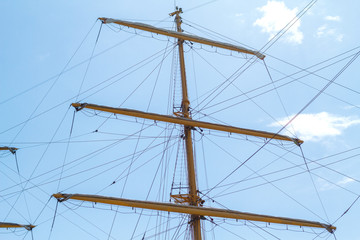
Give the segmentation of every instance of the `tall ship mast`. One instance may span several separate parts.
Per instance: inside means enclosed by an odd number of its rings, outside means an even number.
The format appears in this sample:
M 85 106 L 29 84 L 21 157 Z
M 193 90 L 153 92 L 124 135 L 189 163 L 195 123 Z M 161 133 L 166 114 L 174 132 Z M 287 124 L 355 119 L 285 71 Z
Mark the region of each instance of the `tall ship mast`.
M 304 227 L 321 228 L 331 233 L 335 231 L 336 227 L 326 223 L 285 217 L 280 217 L 237 211 L 236 210 L 213 208 L 204 206 L 204 201 L 199 194 L 199 190 L 197 186 L 197 179 L 194 160 L 194 145 L 192 137 L 192 133 L 196 128 L 201 129 L 208 129 L 263 138 L 267 141 L 275 140 L 292 142 L 290 143 L 300 146 L 303 142 L 302 140 L 277 133 L 241 128 L 233 126 L 193 120 L 190 112 L 191 106 L 189 100 L 185 66 L 184 49 L 183 45 L 185 41 L 193 42 L 247 54 L 262 60 L 266 57 L 259 52 L 248 49 L 231 44 L 200 37 L 183 33 L 181 25 L 182 21 L 181 17 L 182 9 L 180 8 L 169 15 L 175 17 L 176 31 L 162 29 L 145 24 L 108 18 L 99 18 L 103 24 L 114 24 L 175 38 L 177 42 L 179 62 L 180 67 L 182 99 L 180 112 L 174 112 L 174 116 L 164 115 L 122 108 L 116 108 L 97 105 L 89 103 L 73 103 L 72 106 L 78 111 L 88 109 L 122 115 L 181 125 L 183 129 L 183 133 L 182 137 L 185 147 L 186 165 L 187 170 L 188 192 L 183 194 L 173 194 L 171 197 L 175 203 L 168 203 L 127 199 L 97 195 L 93 195 L 73 193 L 57 193 L 52 195 L 60 202 L 71 200 L 86 201 L 91 202 L 131 207 L 136 208 L 178 213 L 187 214 L 189 219 L 188 223 L 190 227 L 191 239 L 198 240 L 204 239 L 201 225 L 201 221 L 207 217 L 215 217 L 264 222 Z
M 336 2 L 324 4 L 319 1 L 221 1 L 181 2 L 181 8 L 176 7 L 178 1 L 101 1 L 56 1 L 34 6 L 31 2 L 19 5 L 12 1 L 4 1 L 3 22 L 0 98 L 1 119 L 0 140 L 0 240 L 51 240 L 74 239 L 99 240 L 284 240 L 357 239 L 357 218 L 360 213 L 360 147 L 357 140 L 360 127 L 358 65 L 360 53 L 358 33 L 351 28 L 360 17 L 356 11 L 360 3 L 345 4 Z

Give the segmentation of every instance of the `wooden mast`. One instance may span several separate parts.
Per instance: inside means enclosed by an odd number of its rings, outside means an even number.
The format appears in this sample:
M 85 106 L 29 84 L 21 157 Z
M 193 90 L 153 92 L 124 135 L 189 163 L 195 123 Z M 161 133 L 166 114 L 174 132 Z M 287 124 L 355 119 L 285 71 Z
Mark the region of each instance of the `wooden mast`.
M 189 193 L 189 204 L 193 206 L 198 206 L 198 200 L 196 179 L 194 158 L 193 151 L 193 145 L 190 126 L 184 125 L 184 138 L 186 149 L 186 155 L 188 175 Z M 185 63 L 183 46 L 184 40 L 178 39 L 179 58 L 181 75 L 182 91 L 182 101 L 181 105 L 183 117 L 186 118 L 191 119 L 190 112 L 189 113 L 190 106 L 190 102 L 188 96 L 187 84 L 185 67 Z M 201 233 L 200 216 L 196 215 L 191 215 L 191 220 L 190 222 L 194 240 L 201 240 Z M 181 33 L 182 32 L 181 25 L 182 21 L 180 15 L 182 13 L 182 9 L 180 8 L 174 12 L 170 14 L 171 16 L 175 15 L 175 21 L 177 25 L 177 31 Z
M 190 41 L 252 55 L 262 60 L 266 57 L 261 53 L 237 46 L 183 33 L 181 26 L 182 21 L 180 15 L 182 12 L 182 8 L 176 8 L 176 11 L 169 15 L 174 16 L 177 27 L 177 31 L 172 31 L 158 28 L 145 24 L 126 21 L 108 18 L 99 18 L 103 24 L 112 23 L 128 27 L 176 38 L 179 49 L 179 59 L 181 75 L 182 92 L 181 113 L 176 115 L 176 117 L 121 108 L 115 108 L 85 103 L 73 103 L 72 105 L 78 111 L 85 108 L 136 117 L 184 125 L 184 138 L 186 150 L 189 189 L 188 194 L 172 195 L 171 197 L 175 199 L 176 204 L 134 200 L 100 196 L 95 195 L 71 194 L 58 193 L 52 195 L 61 202 L 71 199 L 109 204 L 162 211 L 182 213 L 192 215 L 190 220 L 192 236 L 193 240 L 201 240 L 202 238 L 200 219 L 204 216 L 210 216 L 226 218 L 241 219 L 252 221 L 259 221 L 273 223 L 322 228 L 324 228 L 331 233 L 337 228 L 329 224 L 299 219 L 256 214 L 229 210 L 203 207 L 197 191 L 195 168 L 191 130 L 195 127 L 201 127 L 220 131 L 224 131 L 278 140 L 291 141 L 298 145 L 303 144 L 302 140 L 279 134 L 241 128 L 192 120 L 190 112 L 190 102 L 188 96 L 183 45 L 184 41 Z M 191 206 L 184 205 L 180 203 L 187 203 Z

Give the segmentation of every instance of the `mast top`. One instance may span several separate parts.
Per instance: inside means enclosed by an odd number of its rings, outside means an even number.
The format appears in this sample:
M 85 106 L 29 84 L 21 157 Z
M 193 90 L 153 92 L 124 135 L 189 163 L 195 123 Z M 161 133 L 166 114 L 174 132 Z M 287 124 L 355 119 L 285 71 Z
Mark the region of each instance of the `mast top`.
M 176 11 L 173 12 L 168 15 L 172 16 L 177 15 L 179 16 L 179 14 L 183 13 L 182 8 L 180 8 L 176 7 Z

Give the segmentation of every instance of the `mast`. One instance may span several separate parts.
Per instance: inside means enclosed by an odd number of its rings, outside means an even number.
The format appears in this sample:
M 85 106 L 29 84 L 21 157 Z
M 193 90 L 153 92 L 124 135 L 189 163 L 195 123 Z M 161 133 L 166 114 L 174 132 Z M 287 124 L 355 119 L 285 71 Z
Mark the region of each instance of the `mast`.
M 189 204 L 192 206 L 198 206 L 198 200 L 196 180 L 195 167 L 193 152 L 193 146 L 190 126 L 184 125 L 184 138 L 186 149 L 186 155 L 188 175 L 189 193 Z M 186 118 L 191 119 L 189 110 L 190 106 L 190 102 L 188 96 L 187 84 L 185 67 L 185 63 L 183 46 L 184 40 L 178 39 L 179 58 L 181 74 L 182 92 L 182 101 L 181 105 L 183 117 Z M 191 215 L 191 220 L 190 222 L 194 240 L 201 240 L 201 234 L 200 215 Z M 182 32 L 181 25 L 182 21 L 180 15 L 182 11 L 181 7 L 174 12 L 170 14 L 171 16 L 176 15 L 175 19 L 177 27 L 177 31 L 181 33 Z
M 108 18 L 99 18 L 103 24 L 112 23 L 131 28 L 138 29 L 170 37 L 176 38 L 179 50 L 179 60 L 181 75 L 182 95 L 181 112 L 172 116 L 158 114 L 139 111 L 130 109 L 109 107 L 85 103 L 73 103 L 72 105 L 78 112 L 84 108 L 141 118 L 183 125 L 188 177 L 189 190 L 187 194 L 171 195 L 176 204 L 125 199 L 93 195 L 79 194 L 67 194 L 63 193 L 53 194 L 53 197 L 57 198 L 60 203 L 70 199 L 123 206 L 161 211 L 181 213 L 190 215 L 190 222 L 192 239 L 197 240 L 201 240 L 202 238 L 200 219 L 206 216 L 239 219 L 300 226 L 323 228 L 332 233 L 337 229 L 330 224 L 306 220 L 249 213 L 231 210 L 203 207 L 202 201 L 198 195 L 193 148 L 193 144 L 191 132 L 194 127 L 198 127 L 265 138 L 286 141 L 292 141 L 298 146 L 304 142 L 302 140 L 279 134 L 224 125 L 193 120 L 191 117 L 186 77 L 184 53 L 183 45 L 184 41 L 193 41 L 198 43 L 226 49 L 252 55 L 262 60 L 266 57 L 261 53 L 230 44 L 183 33 L 181 27 L 182 21 L 180 15 L 182 12 L 182 8 L 176 8 L 176 11 L 170 14 L 170 16 L 175 16 L 177 31 L 172 31 L 158 28 L 145 24 L 126 21 Z

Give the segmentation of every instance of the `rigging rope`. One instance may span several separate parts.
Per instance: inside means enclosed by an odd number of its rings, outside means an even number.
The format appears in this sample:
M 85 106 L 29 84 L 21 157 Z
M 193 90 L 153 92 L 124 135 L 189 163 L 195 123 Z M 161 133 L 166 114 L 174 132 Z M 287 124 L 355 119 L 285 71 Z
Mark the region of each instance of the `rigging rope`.
M 300 111 L 289 120 L 286 125 L 283 126 L 276 134 L 280 133 L 284 128 L 285 128 L 299 115 L 316 99 L 331 85 L 331 83 L 335 81 L 356 59 L 360 54 L 360 51 L 359 51 L 333 78 L 330 82 L 329 82 L 311 99 L 304 107 L 300 109 Z M 263 145 L 244 161 L 236 168 L 224 178 L 217 184 L 204 195 L 208 195 L 212 190 L 223 182 L 239 169 L 254 156 L 269 143 L 272 139 L 272 138 L 268 140 L 263 144 Z
M 300 150 L 304 161 L 305 167 L 306 165 L 307 172 L 308 172 L 312 183 L 317 195 L 319 201 L 322 207 L 322 209 L 324 212 L 327 219 L 327 223 L 331 222 L 330 221 L 327 213 L 323 202 L 321 198 L 318 190 L 316 186 L 313 178 L 307 163 L 302 147 L 300 145 Z

